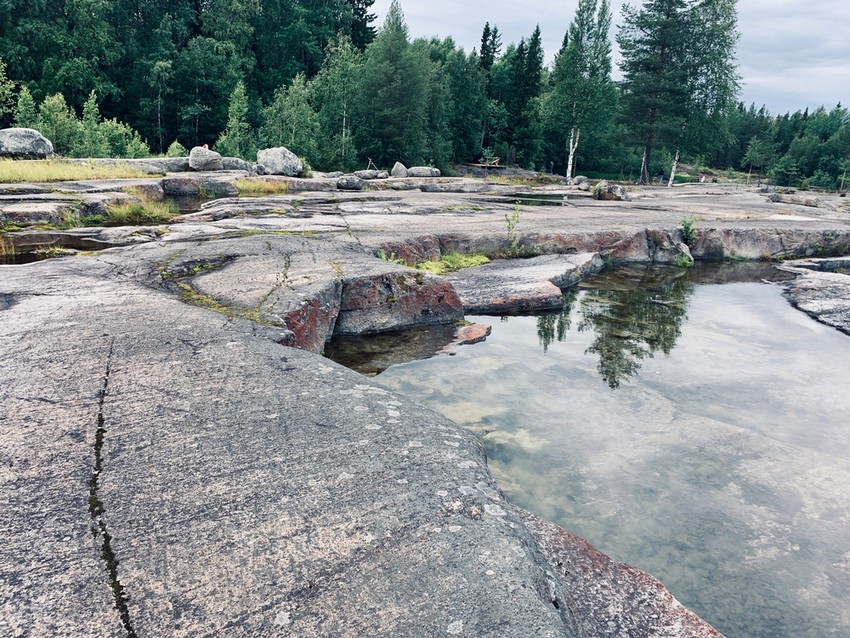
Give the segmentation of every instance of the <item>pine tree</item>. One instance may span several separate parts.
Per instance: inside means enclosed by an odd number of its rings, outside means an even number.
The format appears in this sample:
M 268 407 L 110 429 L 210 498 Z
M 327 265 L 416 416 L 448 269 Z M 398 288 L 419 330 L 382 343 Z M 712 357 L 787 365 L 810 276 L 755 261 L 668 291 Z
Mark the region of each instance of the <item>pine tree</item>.
M 249 159 L 256 151 L 251 139 L 251 127 L 247 120 L 248 102 L 244 82 L 239 79 L 229 99 L 227 129 L 221 134 L 215 147 L 222 155 L 238 157 L 244 159 Z
M 73 152 L 83 157 L 106 157 L 109 153 L 109 149 L 100 127 L 101 120 L 96 93 L 93 89 L 83 107 L 83 113 L 80 144 Z
M 429 60 L 419 55 L 410 46 L 407 26 L 398 0 L 393 0 L 382 28 L 365 53 L 359 93 L 359 125 L 355 132 L 357 144 L 361 152 L 379 164 L 389 165 L 398 160 L 407 164 L 420 163 L 426 159 L 426 137 L 425 133 L 429 66 Z
M 15 99 L 14 93 L 15 85 L 6 75 L 6 65 L 2 58 L 0 58 L 0 128 L 5 128 L 11 120 L 14 113 Z
M 19 94 L 18 99 L 14 122 L 16 127 L 27 128 L 38 128 L 38 116 L 35 102 L 30 91 L 26 86 L 22 86 Z
M 617 37 L 623 59 L 622 68 L 624 79 L 622 85 L 626 119 L 633 123 L 634 133 L 644 148 L 641 169 L 641 184 L 649 182 L 653 149 L 659 144 L 678 154 L 681 144 L 694 145 L 705 128 L 701 123 L 724 111 L 732 104 L 738 89 L 738 77 L 734 61 L 734 47 L 737 40 L 735 0 L 646 0 L 640 11 L 626 4 L 623 8 L 623 22 Z
M 371 24 L 375 18 L 375 14 L 368 13 L 375 0 L 346 0 L 351 7 L 352 21 L 350 29 L 350 40 L 354 47 L 361 51 L 365 50 L 366 46 L 374 40 L 376 34 L 376 30 Z

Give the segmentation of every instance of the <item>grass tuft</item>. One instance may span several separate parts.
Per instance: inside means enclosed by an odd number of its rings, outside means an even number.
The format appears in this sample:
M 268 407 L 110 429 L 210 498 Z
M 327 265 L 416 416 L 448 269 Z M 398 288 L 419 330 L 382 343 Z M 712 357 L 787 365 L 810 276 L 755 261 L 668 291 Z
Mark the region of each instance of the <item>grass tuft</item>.
M 250 178 L 239 178 L 234 182 L 239 192 L 240 196 L 258 196 L 274 194 L 284 194 L 288 193 L 288 182 L 282 180 Z
M 108 216 L 103 221 L 103 225 L 110 226 L 144 225 L 157 224 L 167 222 L 180 213 L 174 201 L 153 201 L 143 198 L 137 200 L 108 206 Z M 86 223 L 92 218 L 87 218 Z
M 489 262 L 490 260 L 487 256 L 480 254 L 463 254 L 452 252 L 442 255 L 440 261 L 433 262 L 429 261 L 420 263 L 415 266 L 418 269 L 434 274 L 440 275 L 456 271 L 465 268 L 481 265 Z

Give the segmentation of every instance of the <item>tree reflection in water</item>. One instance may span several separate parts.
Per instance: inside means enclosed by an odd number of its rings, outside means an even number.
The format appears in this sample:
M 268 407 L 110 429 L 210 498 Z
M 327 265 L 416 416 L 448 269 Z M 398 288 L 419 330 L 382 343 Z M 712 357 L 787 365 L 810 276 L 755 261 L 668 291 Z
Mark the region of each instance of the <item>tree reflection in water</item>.
M 592 331 L 595 336 L 592 344 L 584 353 L 599 356 L 598 372 L 611 389 L 617 388 L 640 369 L 642 360 L 660 351 L 669 356 L 681 333 L 681 328 L 687 317 L 687 305 L 695 287 L 688 279 L 686 269 L 650 268 L 644 270 L 620 269 L 614 274 L 602 275 L 581 285 L 582 291 L 579 301 L 579 321 L 576 327 L 579 332 Z M 538 338 L 545 352 L 554 341 L 564 341 L 571 325 L 570 313 L 578 296 L 574 290 L 565 295 L 564 309 L 559 313 L 541 316 L 537 321 Z

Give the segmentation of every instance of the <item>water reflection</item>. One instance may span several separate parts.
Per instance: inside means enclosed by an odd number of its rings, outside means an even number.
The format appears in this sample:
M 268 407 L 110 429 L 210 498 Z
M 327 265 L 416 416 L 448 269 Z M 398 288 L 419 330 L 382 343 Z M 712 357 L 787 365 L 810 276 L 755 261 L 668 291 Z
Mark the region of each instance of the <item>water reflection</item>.
M 593 332 L 594 341 L 585 353 L 599 356 L 598 372 L 612 390 L 640 370 L 642 360 L 653 357 L 659 351 L 669 355 L 681 334 L 682 325 L 687 318 L 688 301 L 695 287 L 687 279 L 685 271 L 646 271 L 622 271 L 617 275 L 611 275 L 596 283 L 596 287 L 581 297 L 581 319 L 577 327 L 578 332 Z
M 641 566 L 657 576 L 685 603 L 731 638 L 840 638 L 850 633 L 850 433 L 847 422 L 850 398 L 844 387 L 850 371 L 850 340 L 791 308 L 777 287 L 757 284 L 700 285 L 704 282 L 773 279 L 769 265 L 743 268 L 632 271 L 598 278 L 567 301 L 563 311 L 539 319 L 519 316 L 495 324 L 490 339 L 447 357 L 394 366 L 378 377 L 385 385 L 425 404 L 482 436 L 491 470 L 510 500 L 578 533 L 615 558 Z M 617 393 L 609 390 L 613 370 L 622 384 Z M 641 370 L 625 383 L 628 364 Z M 643 294 L 636 291 L 638 281 L 649 287 Z M 610 377 L 599 383 L 602 369 Z

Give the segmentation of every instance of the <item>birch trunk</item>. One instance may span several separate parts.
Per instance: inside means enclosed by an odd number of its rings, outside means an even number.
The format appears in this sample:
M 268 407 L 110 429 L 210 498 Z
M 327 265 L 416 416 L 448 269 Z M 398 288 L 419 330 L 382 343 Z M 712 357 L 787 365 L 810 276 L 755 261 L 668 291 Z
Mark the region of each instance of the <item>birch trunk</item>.
M 575 154 L 579 141 L 581 132 L 580 129 L 572 128 L 570 133 L 569 144 L 569 151 L 567 169 L 566 177 L 571 180 L 573 178 Z
M 673 186 L 676 173 L 678 166 L 680 156 L 679 149 L 677 149 L 672 165 L 671 170 L 670 177 L 668 183 L 668 188 Z

